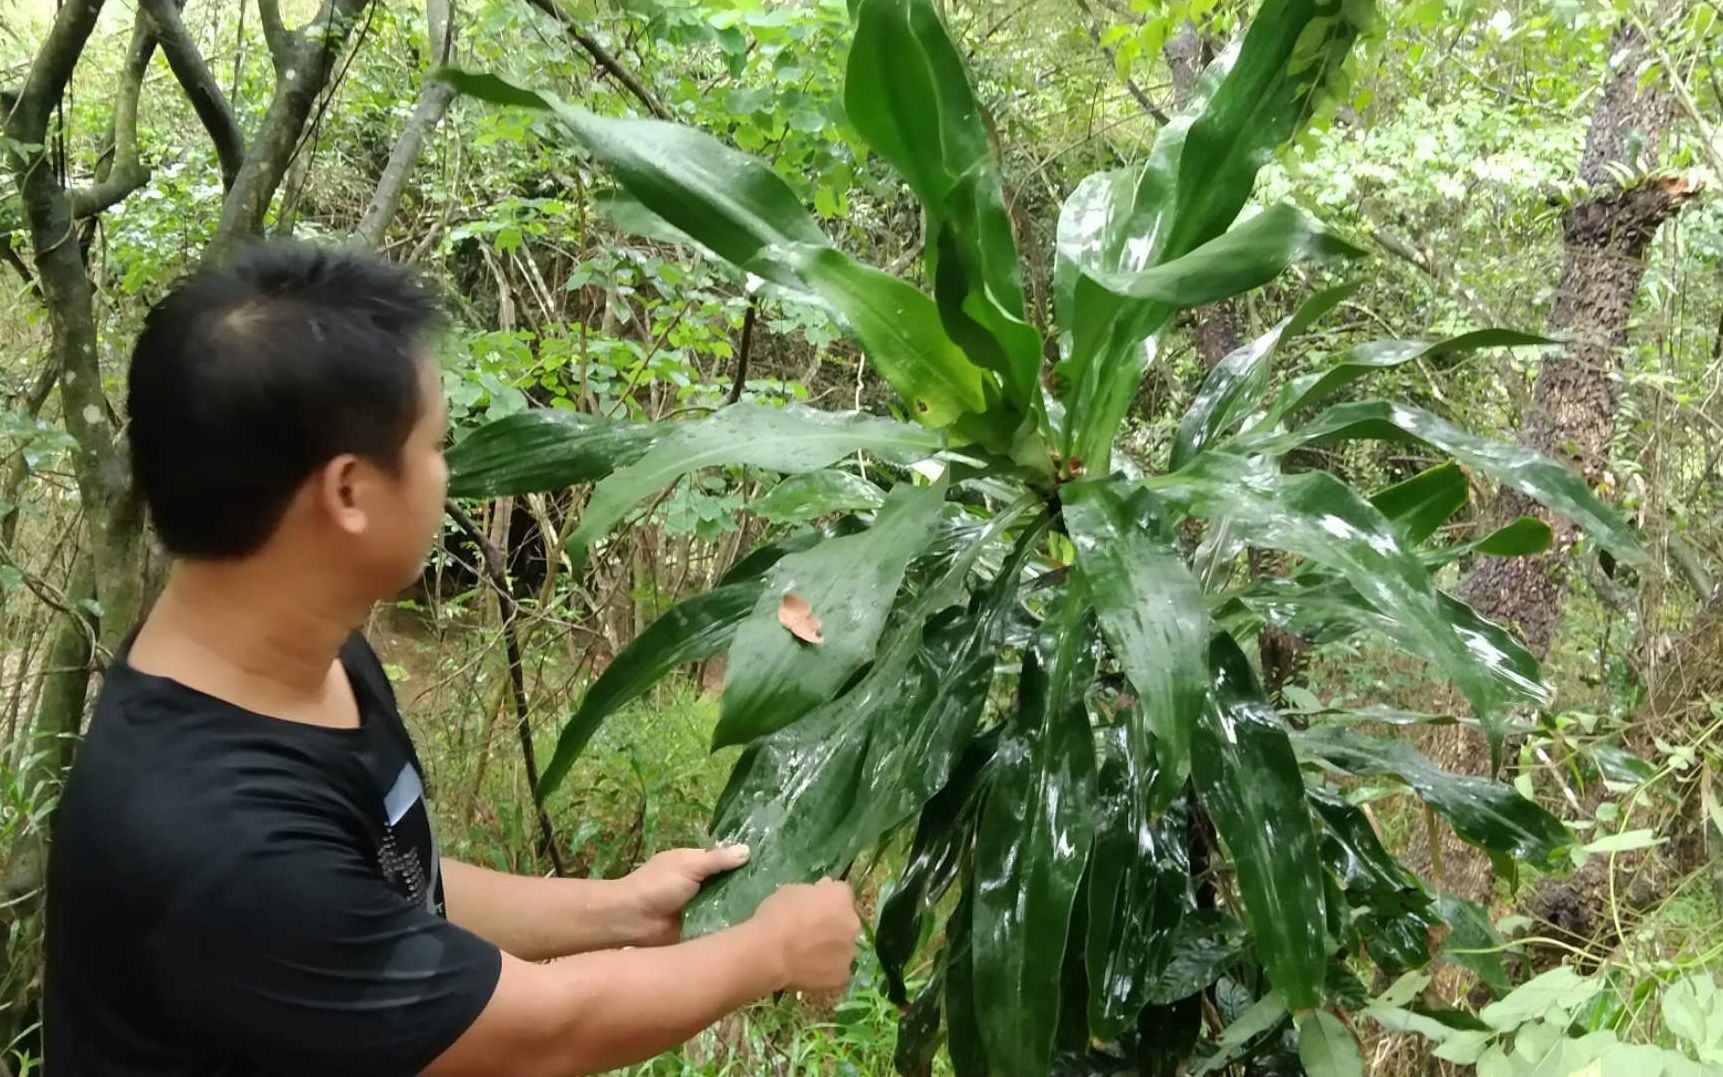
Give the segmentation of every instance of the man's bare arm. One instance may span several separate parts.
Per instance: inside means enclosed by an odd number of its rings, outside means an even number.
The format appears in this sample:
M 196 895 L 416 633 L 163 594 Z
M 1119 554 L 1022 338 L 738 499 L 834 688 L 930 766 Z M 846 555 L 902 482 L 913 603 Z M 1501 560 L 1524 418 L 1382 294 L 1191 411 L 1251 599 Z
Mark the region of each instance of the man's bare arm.
M 680 933 L 680 911 L 707 877 L 737 867 L 748 859 L 746 848 L 733 846 L 712 850 L 683 849 L 661 854 L 630 875 L 618 880 L 550 879 L 501 873 L 447 858 L 441 860 L 449 920 L 527 962 L 629 946 L 658 946 L 676 942 Z
M 858 922 L 848 886 L 830 880 L 816 885 L 786 887 L 769 898 L 749 922 L 702 939 L 665 947 L 586 954 L 547 965 L 533 965 L 505 955 L 496 992 L 474 1024 L 426 1071 L 427 1077 L 562 1077 L 600 1072 L 644 1060 L 679 1044 L 729 1011 L 782 988 L 831 989 L 847 980 Z

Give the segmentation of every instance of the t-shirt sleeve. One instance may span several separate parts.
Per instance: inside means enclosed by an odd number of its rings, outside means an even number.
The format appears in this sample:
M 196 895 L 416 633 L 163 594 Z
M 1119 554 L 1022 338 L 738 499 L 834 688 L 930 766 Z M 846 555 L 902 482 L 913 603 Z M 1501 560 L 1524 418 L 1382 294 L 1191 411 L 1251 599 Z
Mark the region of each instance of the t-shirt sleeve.
M 272 834 L 269 846 L 244 853 L 197 881 L 165 916 L 150 940 L 152 961 L 164 981 L 156 985 L 176 1015 L 185 1015 L 195 1034 L 268 1071 L 394 1075 L 417 1074 L 458 1039 L 488 1003 L 500 974 L 500 953 L 494 946 L 395 893 L 337 833 L 319 833 L 317 825 L 301 821 L 289 832 Z

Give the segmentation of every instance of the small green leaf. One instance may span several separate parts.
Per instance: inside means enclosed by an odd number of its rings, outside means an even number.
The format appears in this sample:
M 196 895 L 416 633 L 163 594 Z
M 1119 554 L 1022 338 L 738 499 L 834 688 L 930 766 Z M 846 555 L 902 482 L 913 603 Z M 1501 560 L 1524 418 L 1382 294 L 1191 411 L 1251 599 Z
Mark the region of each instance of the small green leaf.
M 751 507 L 756 514 L 775 523 L 797 523 L 837 512 L 878 509 L 886 496 L 878 487 L 864 479 L 848 472 L 833 470 L 821 470 L 793 476 L 783 480 Z
M 1456 464 L 1450 462 L 1433 467 L 1399 483 L 1383 488 L 1370 496 L 1370 501 L 1393 526 L 1402 544 L 1408 548 L 1416 546 L 1431 536 L 1469 500 L 1469 486 L 1464 471 Z
M 1299 1022 L 1299 1057 L 1307 1077 L 1363 1077 L 1364 1069 L 1358 1042 L 1352 1032 L 1334 1015 L 1326 1010 L 1318 1010 L 1304 1016 Z
M 1222 1069 L 1238 1058 L 1252 1041 L 1280 1025 L 1288 1016 L 1288 1004 L 1279 991 L 1272 991 L 1256 1002 L 1226 1027 L 1216 1039 L 1216 1051 L 1192 1070 L 1192 1077 L 1201 1077 Z
M 1585 844 L 1581 848 L 1584 852 L 1594 854 L 1609 854 L 1635 851 L 1663 844 L 1667 839 L 1657 837 L 1655 831 L 1648 829 L 1634 829 L 1606 836 Z
M 1475 547 L 1476 552 L 1496 556 L 1523 556 L 1545 552 L 1553 543 L 1553 531 L 1547 523 L 1532 516 L 1521 517 L 1498 529 L 1476 543 Z

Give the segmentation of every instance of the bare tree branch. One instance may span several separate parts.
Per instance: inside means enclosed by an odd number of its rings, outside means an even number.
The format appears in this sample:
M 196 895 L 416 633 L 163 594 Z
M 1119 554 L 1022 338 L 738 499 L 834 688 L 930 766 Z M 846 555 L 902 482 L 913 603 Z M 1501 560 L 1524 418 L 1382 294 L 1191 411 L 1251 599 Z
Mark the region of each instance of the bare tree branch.
M 161 48 L 173 72 L 214 144 L 220 165 L 224 188 L 231 189 L 245 156 L 245 140 L 227 100 L 181 20 L 177 4 L 172 0 L 138 0 L 140 16 L 146 16 L 153 25 Z
M 294 155 L 307 120 L 334 67 L 335 62 L 369 0 L 331 0 L 309 25 L 288 35 L 290 41 L 277 59 L 278 77 L 276 91 L 224 202 L 222 213 L 204 257 L 219 262 L 243 238 L 259 234 L 270 203 Z
M 594 38 L 579 28 L 573 17 L 564 9 L 559 0 L 528 0 L 532 5 L 557 21 L 567 35 L 591 56 L 597 66 L 612 76 L 640 101 L 655 116 L 661 119 L 669 119 L 670 115 L 643 83 Z
M 70 196 L 73 217 L 81 219 L 95 215 L 115 204 L 148 181 L 150 171 L 139 159 L 136 137 L 137 113 L 143 78 L 157 45 L 157 37 L 151 24 L 141 9 L 136 18 L 115 97 L 109 138 L 111 155 L 98 170 L 96 182 L 87 188 L 75 189 Z
M 282 69 L 294 43 L 294 35 L 286 29 L 280 10 L 279 0 L 258 0 L 258 5 L 263 35 L 278 71 Z
M 427 76 L 422 83 L 415 107 L 392 151 L 377 186 L 355 232 L 369 246 L 378 247 L 400 205 L 408 179 L 422 152 L 425 141 L 441 120 L 455 95 L 454 86 L 443 80 Z M 426 0 L 426 20 L 433 71 L 448 61 L 452 45 L 455 13 L 453 0 Z

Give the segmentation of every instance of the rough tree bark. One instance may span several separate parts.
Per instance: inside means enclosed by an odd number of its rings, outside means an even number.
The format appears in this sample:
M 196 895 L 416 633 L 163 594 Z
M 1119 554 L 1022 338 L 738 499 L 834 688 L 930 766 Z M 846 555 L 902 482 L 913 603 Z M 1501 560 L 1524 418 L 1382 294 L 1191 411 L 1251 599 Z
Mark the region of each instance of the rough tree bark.
M 1615 63 L 1607 88 L 1594 110 L 1578 174 L 1592 193 L 1562 214 L 1564 254 L 1556 298 L 1547 322 L 1550 332 L 1570 340 L 1564 355 L 1546 360 L 1534 383 L 1532 410 L 1524 417 L 1521 440 L 1534 449 L 1574 464 L 1594 487 L 1605 478 L 1618 401 L 1617 354 L 1626 341 L 1629 316 L 1644 273 L 1646 252 L 1661 223 L 1675 214 L 1691 193 L 1684 180 L 1653 176 L 1624 188 L 1611 178 L 1611 165 L 1632 166 L 1636 148 L 1652 156 L 1672 115 L 1672 101 L 1662 89 L 1639 87 L 1639 67 L 1649 48 L 1638 30 L 1626 25 L 1617 30 L 1609 48 Z M 1481 613 L 1514 629 L 1537 656 L 1547 653 L 1569 585 L 1569 561 L 1578 530 L 1565 518 L 1553 517 L 1523 495 L 1504 490 L 1496 499 L 1493 515 L 1501 523 L 1522 515 L 1536 515 L 1550 523 L 1556 536 L 1550 553 L 1537 557 L 1484 559 L 1465 582 L 1462 593 Z

